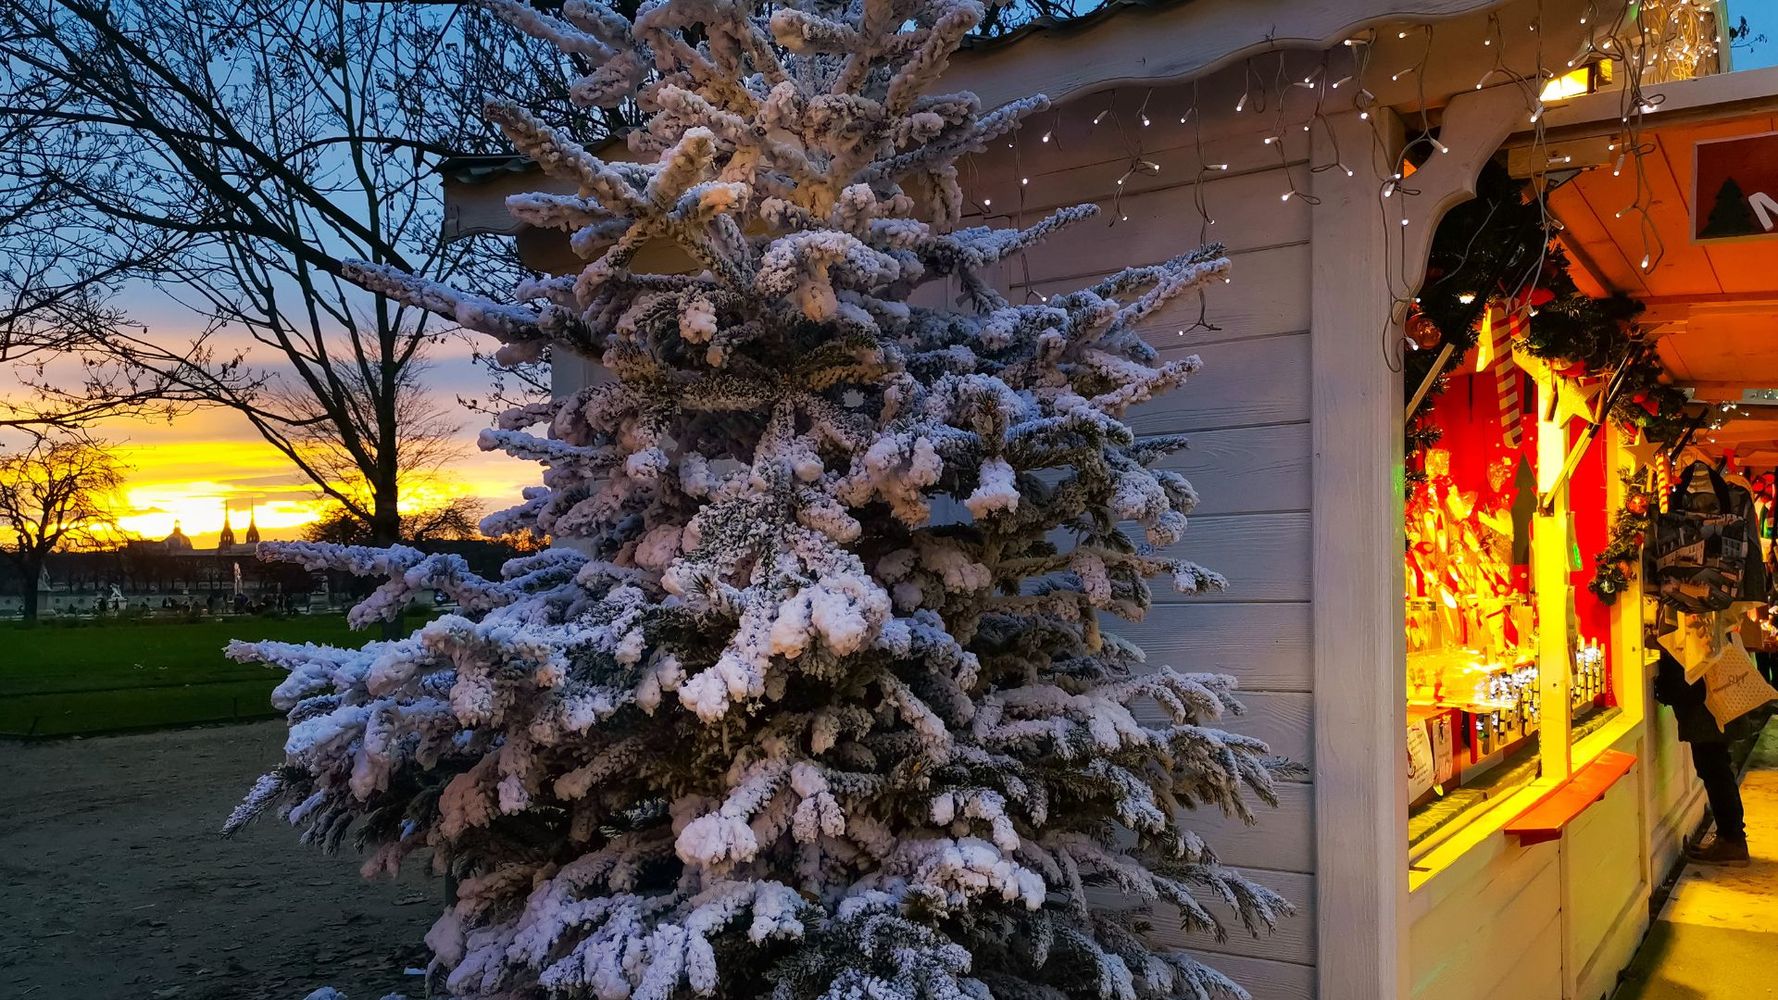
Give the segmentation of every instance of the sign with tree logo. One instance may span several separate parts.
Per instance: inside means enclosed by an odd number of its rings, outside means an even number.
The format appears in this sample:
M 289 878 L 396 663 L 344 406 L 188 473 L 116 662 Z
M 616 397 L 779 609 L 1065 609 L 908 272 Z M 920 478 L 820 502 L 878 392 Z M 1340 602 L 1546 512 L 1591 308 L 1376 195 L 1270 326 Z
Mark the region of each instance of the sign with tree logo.
M 1778 132 L 1701 142 L 1695 144 L 1695 182 L 1692 200 L 1693 234 L 1696 242 L 1778 235 Z

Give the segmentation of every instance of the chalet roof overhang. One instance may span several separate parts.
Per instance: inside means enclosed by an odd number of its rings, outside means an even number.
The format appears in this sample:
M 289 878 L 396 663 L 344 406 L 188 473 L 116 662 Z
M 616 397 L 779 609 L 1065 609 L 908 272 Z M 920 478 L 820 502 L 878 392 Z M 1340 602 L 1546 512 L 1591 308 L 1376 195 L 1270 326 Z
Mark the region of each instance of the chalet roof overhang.
M 1700 199 L 1706 215 L 1716 191 L 1698 191 L 1696 158 L 1699 145 L 1778 132 L 1778 67 L 1710 76 L 1644 88 L 1649 106 L 1634 137 L 1627 130 L 1622 94 L 1594 94 L 1550 111 L 1544 135 L 1521 134 L 1508 141 L 1508 156 L 1521 175 L 1559 166 L 1580 172 L 1550 191 L 1549 203 L 1582 289 L 1593 295 L 1624 293 L 1644 303 L 1643 325 L 1656 336 L 1661 361 L 1678 384 L 1691 388 L 1699 400 L 1741 400 L 1746 389 L 1778 389 L 1778 232 L 1735 239 L 1697 239 L 1694 234 Z M 1716 435 L 1747 435 L 1765 457 L 1778 462 L 1778 414 L 1735 422 Z M 1617 158 L 1631 142 L 1642 148 L 1641 169 Z
M 1513 21 L 1508 39 L 1536 38 L 1522 30 L 1537 17 L 1552 25 L 1576 21 L 1590 0 L 1240 0 L 1116 0 L 1091 14 L 1064 20 L 1040 19 L 1005 36 L 973 42 L 954 55 L 942 85 L 948 89 L 974 91 L 989 108 L 1032 93 L 1046 93 L 1056 105 L 1121 86 L 1152 86 L 1189 81 L 1260 54 L 1282 51 L 1323 51 L 1383 24 L 1451 24 L 1431 37 L 1377 33 L 1370 62 L 1378 67 L 1422 63 L 1435 69 L 1423 79 L 1393 80 L 1383 75 L 1370 84 L 1379 107 L 1437 107 L 1469 87 L 1485 68 L 1472 42 L 1486 30 L 1490 13 Z M 459 156 L 441 163 L 446 207 L 442 236 L 448 240 L 480 233 L 518 234 L 521 227 L 503 210 L 506 196 L 538 187 L 533 168 L 522 156 Z M 629 153 L 619 137 L 594 147 L 594 152 L 617 160 Z

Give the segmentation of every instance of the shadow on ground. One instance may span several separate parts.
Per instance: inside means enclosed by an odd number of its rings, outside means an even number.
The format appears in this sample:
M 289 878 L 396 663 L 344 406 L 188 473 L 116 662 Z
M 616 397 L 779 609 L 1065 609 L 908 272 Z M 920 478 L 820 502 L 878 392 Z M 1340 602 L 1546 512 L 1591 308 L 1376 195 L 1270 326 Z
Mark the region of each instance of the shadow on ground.
M 420 979 L 402 971 L 426 960 L 421 938 L 442 906 L 441 883 L 416 869 L 397 882 L 361 880 L 355 853 L 330 856 L 298 844 L 296 831 L 275 820 L 263 821 L 228 841 L 217 835 L 220 824 L 258 774 L 281 759 L 282 722 L 33 744 L 0 742 L 0 870 L 6 920 L 0 921 L 0 995 L 16 1000 L 291 1000 L 321 985 L 336 985 L 357 1000 L 401 990 L 418 997 Z

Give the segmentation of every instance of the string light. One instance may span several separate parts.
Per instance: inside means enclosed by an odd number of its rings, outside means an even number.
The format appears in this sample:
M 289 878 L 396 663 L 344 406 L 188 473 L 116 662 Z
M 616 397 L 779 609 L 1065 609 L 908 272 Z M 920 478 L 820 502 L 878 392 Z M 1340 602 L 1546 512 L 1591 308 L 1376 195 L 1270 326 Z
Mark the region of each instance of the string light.
M 1625 78 L 1622 137 L 1611 145 L 1613 178 L 1634 162 L 1638 176 L 1636 200 L 1617 214 L 1619 220 L 1637 216 L 1647 241 L 1639 264 L 1645 272 L 1657 268 L 1661 260 L 1660 237 L 1648 214 L 1652 198 L 1641 175 L 1643 158 L 1654 146 L 1637 141 L 1640 119 L 1659 110 L 1660 95 L 1644 95 L 1642 86 L 1682 72 L 1687 74 L 1722 41 L 1718 36 L 1691 31 L 1689 15 L 1698 9 L 1681 0 L 1646 0 L 1620 13 L 1617 29 L 1590 29 L 1581 42 L 1583 50 L 1566 61 L 1570 69 L 1619 51 Z M 1312 137 L 1316 120 L 1322 121 L 1326 139 L 1315 138 L 1310 173 L 1337 169 L 1351 179 L 1359 173 L 1340 156 L 1338 136 L 1323 106 L 1327 93 L 1351 87 L 1354 95 L 1349 105 L 1360 122 L 1370 123 L 1373 139 L 1385 150 L 1375 115 L 1377 97 L 1363 85 L 1376 34 L 1343 39 L 1340 47 L 1322 53 L 1322 62 L 1288 73 L 1288 53 L 1278 50 L 1275 91 L 1249 57 L 1241 66 L 1242 90 L 1234 106 L 1234 114 L 1272 110 L 1266 99 L 1275 96 L 1278 121 L 1262 134 L 1262 146 L 1279 150 L 1277 168 L 1289 186 L 1279 194 L 1280 203 L 1317 201 L 1313 194 L 1295 186 L 1289 144 L 1283 141 L 1293 124 Z M 1534 128 L 1533 147 L 1542 146 L 1546 105 L 1537 97 L 1545 81 L 1559 76 L 1543 61 L 1541 19 L 1527 23 L 1528 33 L 1537 37 L 1537 69 L 1523 74 L 1508 66 L 1500 15 L 1490 14 L 1481 45 L 1494 62 L 1474 85 L 1480 91 L 1500 81 L 1526 93 L 1525 115 Z M 1449 156 L 1451 148 L 1430 126 L 1427 109 L 1437 103 L 1426 99 L 1434 25 L 1421 24 L 1395 28 L 1395 40 L 1405 41 L 1418 30 L 1426 40 L 1417 60 L 1390 73 L 1390 81 L 1417 80 L 1421 89 L 1421 131 L 1407 145 L 1425 144 L 1426 150 Z M 1176 116 L 1181 126 L 1193 125 L 1198 165 L 1192 196 L 1198 204 L 1204 239 L 1215 222 L 1204 203 L 1205 181 L 1232 170 L 1230 162 L 1209 162 L 1204 154 L 1203 117 L 1198 111 L 1198 80 L 1192 80 L 1191 104 Z M 1402 195 L 1400 212 L 1382 212 L 1395 229 L 1409 227 L 1414 217 L 1409 204 L 1419 193 L 1406 182 L 1405 167 L 1380 175 L 1383 200 Z M 1112 123 L 1129 144 L 1146 128 L 1162 113 L 1147 111 L 1151 89 L 1131 121 L 1118 122 L 1115 89 L 1110 103 L 1092 115 L 1091 126 Z M 1139 143 L 1132 148 L 1126 170 L 1114 181 L 1117 199 L 1130 189 L 1129 178 L 1139 173 L 1158 175 L 1162 163 L 1142 155 Z M 1285 97 L 1297 88 L 1316 93 L 1315 109 L 1306 118 L 1287 113 Z M 1543 162 L 1552 167 L 1573 165 L 1574 157 L 1559 150 L 1544 150 Z M 1589 0 L 1578 22 L 1583 28 L 1598 23 L 1597 0 Z M 1517 278 L 1519 290 L 1534 284 L 1544 263 L 1539 259 L 1531 273 Z M 1544 227 L 1552 240 L 1563 228 L 1545 207 Z M 1335 68 L 1327 60 L 1342 49 L 1352 53 L 1350 65 Z M 1048 147 L 1059 135 L 1061 109 L 1054 128 L 1043 131 L 1039 141 Z M 1130 215 L 1114 203 L 1111 218 L 1128 223 Z M 1633 18 L 1635 23 L 1628 35 L 1620 29 Z M 1021 176 L 1019 190 L 1028 188 L 1029 176 Z M 1403 156 L 1404 161 L 1419 165 L 1425 160 Z M 1474 294 L 1464 293 L 1464 304 L 1473 304 Z

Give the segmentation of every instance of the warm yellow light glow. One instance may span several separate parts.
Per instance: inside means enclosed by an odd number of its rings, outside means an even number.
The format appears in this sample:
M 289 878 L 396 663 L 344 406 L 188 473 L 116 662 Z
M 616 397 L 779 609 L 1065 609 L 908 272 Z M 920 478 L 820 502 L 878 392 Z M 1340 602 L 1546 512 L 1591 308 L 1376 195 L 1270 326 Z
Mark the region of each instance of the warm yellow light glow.
M 1540 95 L 1540 101 L 1547 102 L 1565 100 L 1591 93 L 1596 89 L 1595 75 L 1592 66 L 1584 66 L 1551 79 L 1544 87 Z
M 199 548 L 213 547 L 222 525 L 224 505 L 230 507 L 236 536 L 244 533 L 251 515 L 266 540 L 300 537 L 303 527 L 317 520 L 332 504 L 294 470 L 287 458 L 260 440 L 204 435 L 203 439 L 132 442 L 118 446 L 114 453 L 126 467 L 126 484 L 111 505 L 123 530 L 133 537 L 158 540 L 170 534 L 176 524 Z M 534 477 L 534 466 L 503 456 L 471 451 L 451 464 L 448 477 L 404 484 L 402 508 L 408 511 L 427 509 L 461 496 L 484 497 L 488 511 L 518 502 L 521 488 Z M 217 428 L 194 427 L 199 433 Z

